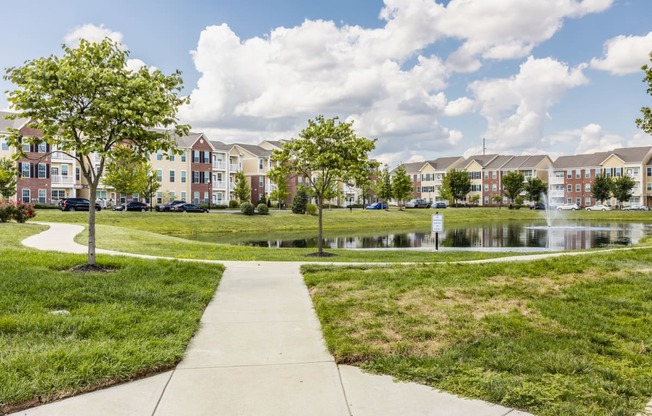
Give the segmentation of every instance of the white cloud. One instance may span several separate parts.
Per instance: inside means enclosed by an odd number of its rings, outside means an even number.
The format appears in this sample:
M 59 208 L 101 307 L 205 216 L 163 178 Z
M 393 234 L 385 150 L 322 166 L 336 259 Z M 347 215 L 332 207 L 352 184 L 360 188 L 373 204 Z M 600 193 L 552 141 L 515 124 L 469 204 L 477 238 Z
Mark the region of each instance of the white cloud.
M 583 66 L 571 68 L 551 58 L 539 59 L 530 57 L 520 67 L 519 73 L 509 78 L 478 81 L 473 82 L 470 86 L 476 97 L 476 102 L 480 109 L 480 114 L 487 119 L 488 125 L 486 136 L 494 141 L 495 151 L 509 151 L 514 152 L 531 145 L 532 141 L 539 142 L 543 135 L 543 126 L 548 117 L 547 110 L 560 99 L 568 89 L 587 84 L 588 80 L 582 72 Z
M 652 51 L 652 32 L 644 36 L 617 36 L 605 42 L 603 58 L 599 59 L 595 58 L 591 60 L 591 68 L 609 72 L 618 75 L 622 75 L 640 72 L 641 68 L 644 64 L 649 63 L 650 55 Z
M 595 124 L 589 124 L 583 128 L 579 134 L 579 141 L 575 153 L 578 154 L 601 152 L 612 150 L 616 148 L 623 147 L 623 142 L 621 137 L 616 135 L 610 134 L 603 131 L 602 126 Z
M 474 105 L 474 101 L 466 97 L 462 97 L 448 103 L 443 113 L 448 116 L 457 116 L 469 113 L 473 110 Z
M 85 24 L 74 29 L 64 36 L 64 43 L 68 46 L 74 48 L 78 46 L 81 39 L 85 39 L 91 42 L 100 42 L 107 37 L 118 43 L 122 43 L 123 36 L 122 33 L 114 31 L 102 25 L 98 26 L 91 24 Z

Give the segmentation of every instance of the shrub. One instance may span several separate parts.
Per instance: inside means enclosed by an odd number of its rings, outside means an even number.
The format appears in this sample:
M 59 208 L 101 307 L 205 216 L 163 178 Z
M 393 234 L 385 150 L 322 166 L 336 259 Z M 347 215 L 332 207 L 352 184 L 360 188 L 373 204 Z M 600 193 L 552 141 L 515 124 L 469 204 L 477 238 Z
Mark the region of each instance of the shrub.
M 33 206 L 29 204 L 24 204 L 20 202 L 16 203 L 9 201 L 11 202 L 0 202 L 0 222 L 7 222 L 12 219 L 16 220 L 19 223 L 25 223 L 29 219 L 34 218 L 36 215 L 35 210 Z
M 304 188 L 300 188 L 295 195 L 293 199 L 292 206 L 292 212 L 296 214 L 306 214 L 306 207 L 308 202 L 308 198 L 306 190 Z
M 234 208 L 238 208 L 239 206 L 239 204 L 237 200 L 233 199 L 229 201 L 229 208 L 233 209 Z
M 317 215 L 318 209 L 317 205 L 312 203 L 307 205 L 306 210 L 307 214 L 312 216 Z
M 0 202 L 0 222 L 7 222 L 14 217 L 15 205 L 11 202 Z
M 29 219 L 34 218 L 36 215 L 35 210 L 33 206 L 29 204 L 25 204 L 18 202 L 15 207 L 13 215 L 14 219 L 19 223 L 25 223 Z
M 265 204 L 260 202 L 256 208 L 258 214 L 263 215 L 267 215 L 269 212 L 269 207 Z
M 243 215 L 254 215 L 254 205 L 249 202 L 244 202 L 240 205 L 240 209 Z

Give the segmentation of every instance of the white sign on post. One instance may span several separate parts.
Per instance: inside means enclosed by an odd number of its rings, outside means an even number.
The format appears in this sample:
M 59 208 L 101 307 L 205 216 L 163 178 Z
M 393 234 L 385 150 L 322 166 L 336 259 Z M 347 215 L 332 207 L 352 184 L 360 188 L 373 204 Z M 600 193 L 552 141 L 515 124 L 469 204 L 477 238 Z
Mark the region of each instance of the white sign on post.
M 443 232 L 443 215 L 439 214 L 433 214 L 432 217 L 432 232 L 436 233 L 441 232 Z

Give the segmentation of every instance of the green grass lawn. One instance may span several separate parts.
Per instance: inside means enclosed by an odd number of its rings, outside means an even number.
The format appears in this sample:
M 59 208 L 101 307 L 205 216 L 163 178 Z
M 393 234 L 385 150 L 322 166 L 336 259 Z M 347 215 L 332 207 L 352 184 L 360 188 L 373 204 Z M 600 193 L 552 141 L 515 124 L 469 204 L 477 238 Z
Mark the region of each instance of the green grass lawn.
M 524 263 L 461 265 L 435 265 L 395 266 L 390 268 L 362 267 L 328 268 L 321 266 L 302 266 L 330 350 L 339 363 L 352 363 L 371 371 L 425 384 L 468 397 L 478 398 L 529 411 L 538 415 L 632 415 L 641 411 L 652 397 L 652 248 L 574 257 L 567 257 Z
M 21 247 L 18 241 L 44 228 L 35 224 L 0 224 L 0 354 L 0 413 L 10 410 L 13 406 L 40 400 L 47 401 L 169 369 L 180 361 L 188 343 L 198 326 L 203 310 L 212 297 L 223 271 L 223 266 L 170 261 L 156 261 L 98 255 L 98 265 L 108 268 L 109 272 L 78 272 L 70 269 L 86 262 L 86 256 L 41 252 Z

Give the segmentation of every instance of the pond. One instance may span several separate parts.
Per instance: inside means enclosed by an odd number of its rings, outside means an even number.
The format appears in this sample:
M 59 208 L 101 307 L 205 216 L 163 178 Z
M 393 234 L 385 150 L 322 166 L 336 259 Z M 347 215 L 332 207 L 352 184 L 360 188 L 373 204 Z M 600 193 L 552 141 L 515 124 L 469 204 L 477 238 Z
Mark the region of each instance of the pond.
M 539 222 L 516 222 L 510 221 L 485 224 L 445 226 L 444 231 L 438 234 L 440 249 L 517 249 L 527 251 L 562 250 L 572 250 L 611 246 L 620 246 L 636 244 L 645 236 L 652 235 L 652 224 L 635 223 L 589 222 L 557 224 L 553 227 L 548 227 Z M 435 249 L 435 237 L 428 228 L 418 230 L 382 230 L 359 232 L 328 232 L 324 234 L 324 247 L 331 248 L 364 249 L 416 248 Z M 185 238 L 216 243 L 276 248 L 317 248 L 316 230 L 309 232 L 279 233 L 273 235 L 265 234 L 241 233 L 225 235 L 208 235 L 178 236 Z

